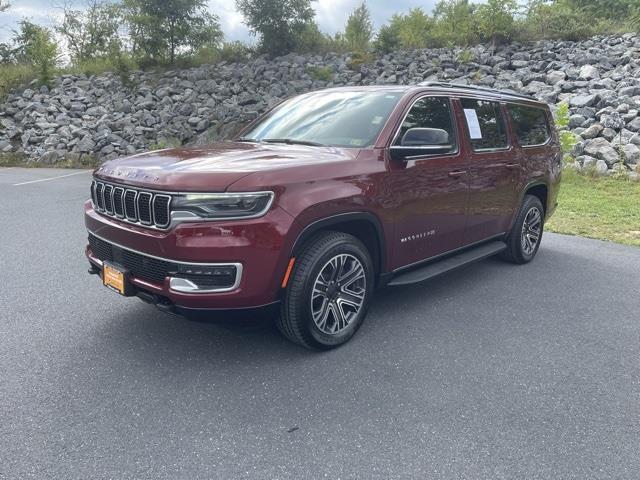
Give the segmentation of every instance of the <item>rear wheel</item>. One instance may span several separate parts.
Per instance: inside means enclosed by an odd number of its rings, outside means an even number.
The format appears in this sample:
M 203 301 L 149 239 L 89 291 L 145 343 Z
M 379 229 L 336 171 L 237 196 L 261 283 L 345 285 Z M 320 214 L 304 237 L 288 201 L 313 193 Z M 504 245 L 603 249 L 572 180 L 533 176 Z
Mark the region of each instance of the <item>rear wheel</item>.
M 540 200 L 536 197 L 532 195 L 526 195 L 511 231 L 506 239 L 508 247 L 501 256 L 506 260 L 518 264 L 522 264 L 530 262 L 535 256 L 539 248 L 543 233 L 544 227 L 544 209 Z
M 324 232 L 309 242 L 296 262 L 282 305 L 281 314 L 277 324 L 281 332 L 289 339 L 309 348 L 329 349 L 343 344 L 353 336 L 362 323 L 367 311 L 373 289 L 374 278 L 373 265 L 366 247 L 355 237 L 341 232 Z

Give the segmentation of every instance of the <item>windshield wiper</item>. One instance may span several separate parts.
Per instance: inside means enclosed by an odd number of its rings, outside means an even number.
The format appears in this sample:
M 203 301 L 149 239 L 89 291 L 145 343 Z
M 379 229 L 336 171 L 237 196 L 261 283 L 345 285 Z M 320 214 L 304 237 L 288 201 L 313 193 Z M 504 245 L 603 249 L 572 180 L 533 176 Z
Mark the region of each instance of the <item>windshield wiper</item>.
M 327 146 L 321 143 L 303 140 L 299 140 L 287 138 L 267 138 L 260 141 L 267 143 L 282 143 L 292 145 L 320 146 Z
M 261 141 L 259 140 L 254 138 L 246 137 L 240 137 L 236 139 L 236 141 L 243 142 L 259 143 Z

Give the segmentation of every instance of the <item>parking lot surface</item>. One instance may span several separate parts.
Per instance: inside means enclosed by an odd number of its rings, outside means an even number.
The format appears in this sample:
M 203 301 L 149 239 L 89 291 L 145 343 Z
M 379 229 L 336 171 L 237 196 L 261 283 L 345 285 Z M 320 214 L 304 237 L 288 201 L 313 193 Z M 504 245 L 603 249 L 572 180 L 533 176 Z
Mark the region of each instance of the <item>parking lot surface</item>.
M 639 478 L 640 465 L 640 249 L 579 238 L 546 234 L 536 261 L 521 267 L 490 259 L 425 284 L 379 291 L 364 326 L 350 343 L 334 351 L 314 354 L 282 339 L 270 321 L 258 318 L 240 322 L 197 323 L 162 313 L 136 299 L 125 299 L 102 287 L 98 278 L 87 274 L 82 204 L 89 196 L 89 171 L 0 168 L 0 479 L 46 478 L 227 479 L 429 479 L 572 479 Z

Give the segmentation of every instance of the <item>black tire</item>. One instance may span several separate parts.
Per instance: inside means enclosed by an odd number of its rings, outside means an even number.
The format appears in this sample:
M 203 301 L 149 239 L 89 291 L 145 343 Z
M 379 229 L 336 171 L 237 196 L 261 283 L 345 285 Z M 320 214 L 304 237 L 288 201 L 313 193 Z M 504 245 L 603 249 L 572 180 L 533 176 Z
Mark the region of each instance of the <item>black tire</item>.
M 308 348 L 323 349 L 330 349 L 346 343 L 356 332 L 365 318 L 374 287 L 374 268 L 369 252 L 357 238 L 344 233 L 327 231 L 318 235 L 308 242 L 298 256 L 282 301 L 281 314 L 276 323 L 282 334 L 290 340 Z M 361 298 L 361 304 L 357 311 L 355 305 Z M 349 273 L 351 268 L 351 276 L 341 273 Z M 334 279 L 333 271 L 337 272 Z
M 511 231 L 506 238 L 507 248 L 500 256 L 505 260 L 517 264 L 524 264 L 530 262 L 535 256 L 539 248 L 541 242 L 544 229 L 544 208 L 541 202 L 536 196 L 526 194 Z M 535 220 L 538 215 L 539 217 L 534 227 L 530 223 Z M 525 227 L 525 221 L 529 226 L 530 228 Z M 533 237 L 537 238 L 534 245 Z

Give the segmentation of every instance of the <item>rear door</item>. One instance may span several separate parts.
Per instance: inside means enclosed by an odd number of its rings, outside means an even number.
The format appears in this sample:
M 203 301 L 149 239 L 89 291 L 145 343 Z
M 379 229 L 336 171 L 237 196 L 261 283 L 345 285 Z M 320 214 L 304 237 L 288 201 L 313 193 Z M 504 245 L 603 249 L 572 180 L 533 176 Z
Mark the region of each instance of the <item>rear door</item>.
M 392 160 L 388 154 L 388 191 L 395 221 L 394 255 L 393 266 L 397 268 L 411 264 L 459 247 L 463 244 L 466 219 L 467 193 L 468 188 L 465 156 L 461 152 L 451 100 L 446 96 L 423 95 L 415 99 L 406 112 L 403 121 L 391 141 L 391 145 L 399 145 L 406 132 L 411 128 L 429 128 L 445 130 L 449 135 L 451 146 L 449 152 L 413 157 L 409 160 Z
M 508 130 L 505 106 L 497 101 L 472 98 L 461 98 L 459 102 L 466 126 L 463 136 L 468 148 L 469 184 L 469 198 L 465 244 L 471 244 L 501 234 L 509 230 L 511 222 L 519 201 L 520 181 L 522 174 L 521 160 L 519 150 L 512 144 Z

